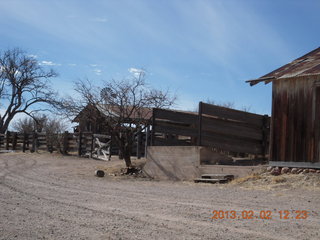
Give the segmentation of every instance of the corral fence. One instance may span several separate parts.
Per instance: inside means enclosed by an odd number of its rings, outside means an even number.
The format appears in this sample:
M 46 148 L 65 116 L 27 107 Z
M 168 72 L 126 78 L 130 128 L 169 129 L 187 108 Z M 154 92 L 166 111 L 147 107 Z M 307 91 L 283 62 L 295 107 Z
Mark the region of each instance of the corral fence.
M 0 150 L 27 151 L 33 152 L 42 151 L 50 152 L 51 153 L 55 151 L 64 154 L 69 154 L 81 156 L 87 155 L 92 157 L 95 152 L 99 148 L 98 144 L 106 146 L 109 156 L 114 155 L 118 155 L 119 151 L 112 138 L 110 135 L 98 134 L 94 134 L 90 132 L 80 132 L 74 133 L 66 132 L 58 134 L 51 134 L 35 132 L 31 133 L 20 133 L 7 131 L 6 134 L 0 134 Z M 138 132 L 135 137 L 136 140 L 133 149 L 132 153 L 139 158 L 145 155 L 145 134 Z
M 134 136 L 134 145 L 132 151 L 132 156 L 140 157 L 145 156 L 147 146 L 201 146 L 212 147 L 218 151 L 232 155 L 245 155 L 249 154 L 258 155 L 264 157 L 268 154 L 270 126 L 270 117 L 267 115 L 261 115 L 232 109 L 200 102 L 198 112 L 186 112 L 153 108 L 152 122 L 139 131 Z M 87 155 L 91 156 L 98 149 L 96 138 L 102 143 L 108 143 L 109 151 L 108 155 L 120 155 L 117 147 L 112 139 L 112 136 L 87 132 L 71 133 L 67 132 L 60 134 L 32 133 L 22 133 L 8 132 L 5 134 L 0 135 L 0 150 L 19 150 L 24 151 L 29 150 L 32 152 L 41 150 L 51 152 L 56 151 L 66 154 L 76 154 L 80 156 Z
M 151 145 L 158 146 L 186 146 L 190 145 L 197 146 L 205 146 L 214 148 L 218 150 L 235 153 L 260 155 L 264 156 L 268 154 L 270 117 L 267 115 L 260 115 L 209 104 L 199 102 L 199 112 L 187 112 L 158 109 L 153 109 L 153 127 Z
M 32 152 L 39 151 L 47 151 L 49 152 L 58 151 L 64 154 L 72 153 L 76 153 L 80 155 L 88 149 L 91 149 L 93 144 L 93 133 L 71 133 L 67 132 L 59 134 L 49 134 L 36 132 L 30 133 L 20 133 L 7 131 L 7 133 L 0 135 L 0 149 L 4 150 L 27 151 L 27 150 Z

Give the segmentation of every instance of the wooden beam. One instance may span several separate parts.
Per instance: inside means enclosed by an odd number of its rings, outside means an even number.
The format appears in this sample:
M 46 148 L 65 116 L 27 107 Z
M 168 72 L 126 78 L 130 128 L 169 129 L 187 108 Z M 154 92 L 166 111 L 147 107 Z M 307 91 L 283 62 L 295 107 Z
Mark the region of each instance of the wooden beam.
M 202 140 L 201 142 L 202 138 L 202 106 L 203 104 L 200 100 L 199 104 L 198 115 L 198 137 L 197 135 L 198 139 L 198 146 L 201 146 L 202 144 Z
M 301 168 L 309 168 L 320 169 L 320 162 L 313 163 L 309 162 L 294 162 L 274 161 L 270 161 L 269 164 L 270 166 L 281 167 Z
M 159 119 L 168 120 L 175 122 L 180 122 L 188 124 L 197 124 L 198 120 L 198 115 L 195 113 L 188 113 L 176 111 L 160 109 L 154 109 L 154 111 L 153 115 L 155 119 Z
M 203 103 L 202 106 L 202 114 L 204 115 L 208 115 L 213 116 L 224 119 L 228 119 L 236 121 L 244 122 L 256 125 L 256 126 L 260 126 L 262 125 L 263 117 L 262 115 L 255 114 L 237 110 L 232 109 L 224 107 L 214 105 Z
M 194 127 L 187 127 L 178 125 L 170 124 L 169 124 L 166 122 L 157 121 L 157 125 L 155 129 L 155 132 L 158 133 L 162 133 L 178 135 L 185 136 L 192 136 L 197 137 L 198 135 L 198 130 Z
M 202 131 L 209 131 L 213 133 L 228 135 L 232 136 L 236 136 L 250 139 L 263 141 L 263 135 L 261 125 L 260 128 L 253 126 L 249 126 L 240 122 L 231 121 L 220 119 L 207 117 L 203 117 L 202 120 Z

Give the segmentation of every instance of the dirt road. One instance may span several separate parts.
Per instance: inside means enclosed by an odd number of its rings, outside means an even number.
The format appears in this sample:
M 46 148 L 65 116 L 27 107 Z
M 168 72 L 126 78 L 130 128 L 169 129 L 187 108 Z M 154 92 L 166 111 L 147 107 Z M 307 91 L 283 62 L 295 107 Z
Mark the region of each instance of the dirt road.
M 0 154 L 0 239 L 182 239 L 320 239 L 320 191 L 302 190 L 303 189 L 268 191 L 244 189 L 236 186 L 228 186 L 205 184 L 196 184 L 188 182 L 159 182 L 143 179 L 110 177 L 98 178 L 93 175 L 96 166 L 106 164 L 95 160 L 44 154 Z M 211 219 L 213 210 L 236 211 L 236 219 Z M 309 210 L 308 219 L 291 219 L 296 217 L 296 213 L 291 210 Z M 271 210 L 273 219 L 259 219 L 260 210 Z M 279 210 L 290 210 L 290 214 L 288 219 L 280 219 Z M 254 214 L 254 219 L 241 219 L 244 210 L 244 218 L 251 209 Z

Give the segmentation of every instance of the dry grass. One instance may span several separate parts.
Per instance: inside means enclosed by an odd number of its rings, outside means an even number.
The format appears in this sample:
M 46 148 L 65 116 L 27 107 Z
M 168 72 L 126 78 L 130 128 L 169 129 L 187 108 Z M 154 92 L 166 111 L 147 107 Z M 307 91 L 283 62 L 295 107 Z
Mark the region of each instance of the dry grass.
M 239 185 L 239 186 L 251 189 L 268 190 L 276 190 L 280 189 L 285 190 L 296 189 L 300 188 L 320 191 L 320 174 L 311 173 L 305 174 L 283 174 L 278 176 L 274 176 L 267 172 L 262 173 L 258 173 L 250 175 L 240 178 L 234 180 L 229 184 L 235 185 Z
M 288 180 L 282 175 L 280 176 L 274 176 L 271 181 L 273 182 L 271 183 L 275 183 L 274 184 L 286 182 Z
M 237 178 L 230 183 L 232 184 L 240 184 L 250 181 L 255 181 L 262 178 L 260 174 L 255 173 L 244 177 L 238 178 Z

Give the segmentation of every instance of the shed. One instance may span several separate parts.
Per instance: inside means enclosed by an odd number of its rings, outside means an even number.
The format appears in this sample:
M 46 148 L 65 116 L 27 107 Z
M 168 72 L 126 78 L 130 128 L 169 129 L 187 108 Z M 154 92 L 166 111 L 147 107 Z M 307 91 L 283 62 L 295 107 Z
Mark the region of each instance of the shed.
M 89 104 L 81 110 L 79 114 L 74 118 L 73 122 L 76 122 L 80 124 L 76 128 L 77 131 L 98 133 L 102 133 L 109 134 L 107 126 L 111 119 L 115 119 L 119 118 L 124 119 L 127 123 L 133 122 L 138 119 L 142 122 L 147 123 L 151 121 L 152 115 L 152 109 L 140 107 L 140 108 L 136 107 L 128 106 L 122 109 L 118 106 L 105 105 L 95 106 Z
M 263 81 L 265 84 L 272 83 L 272 107 L 271 126 L 270 153 L 269 158 L 271 166 L 313 168 L 320 168 L 320 47 L 303 56 L 255 80 L 246 81 L 252 86 Z

